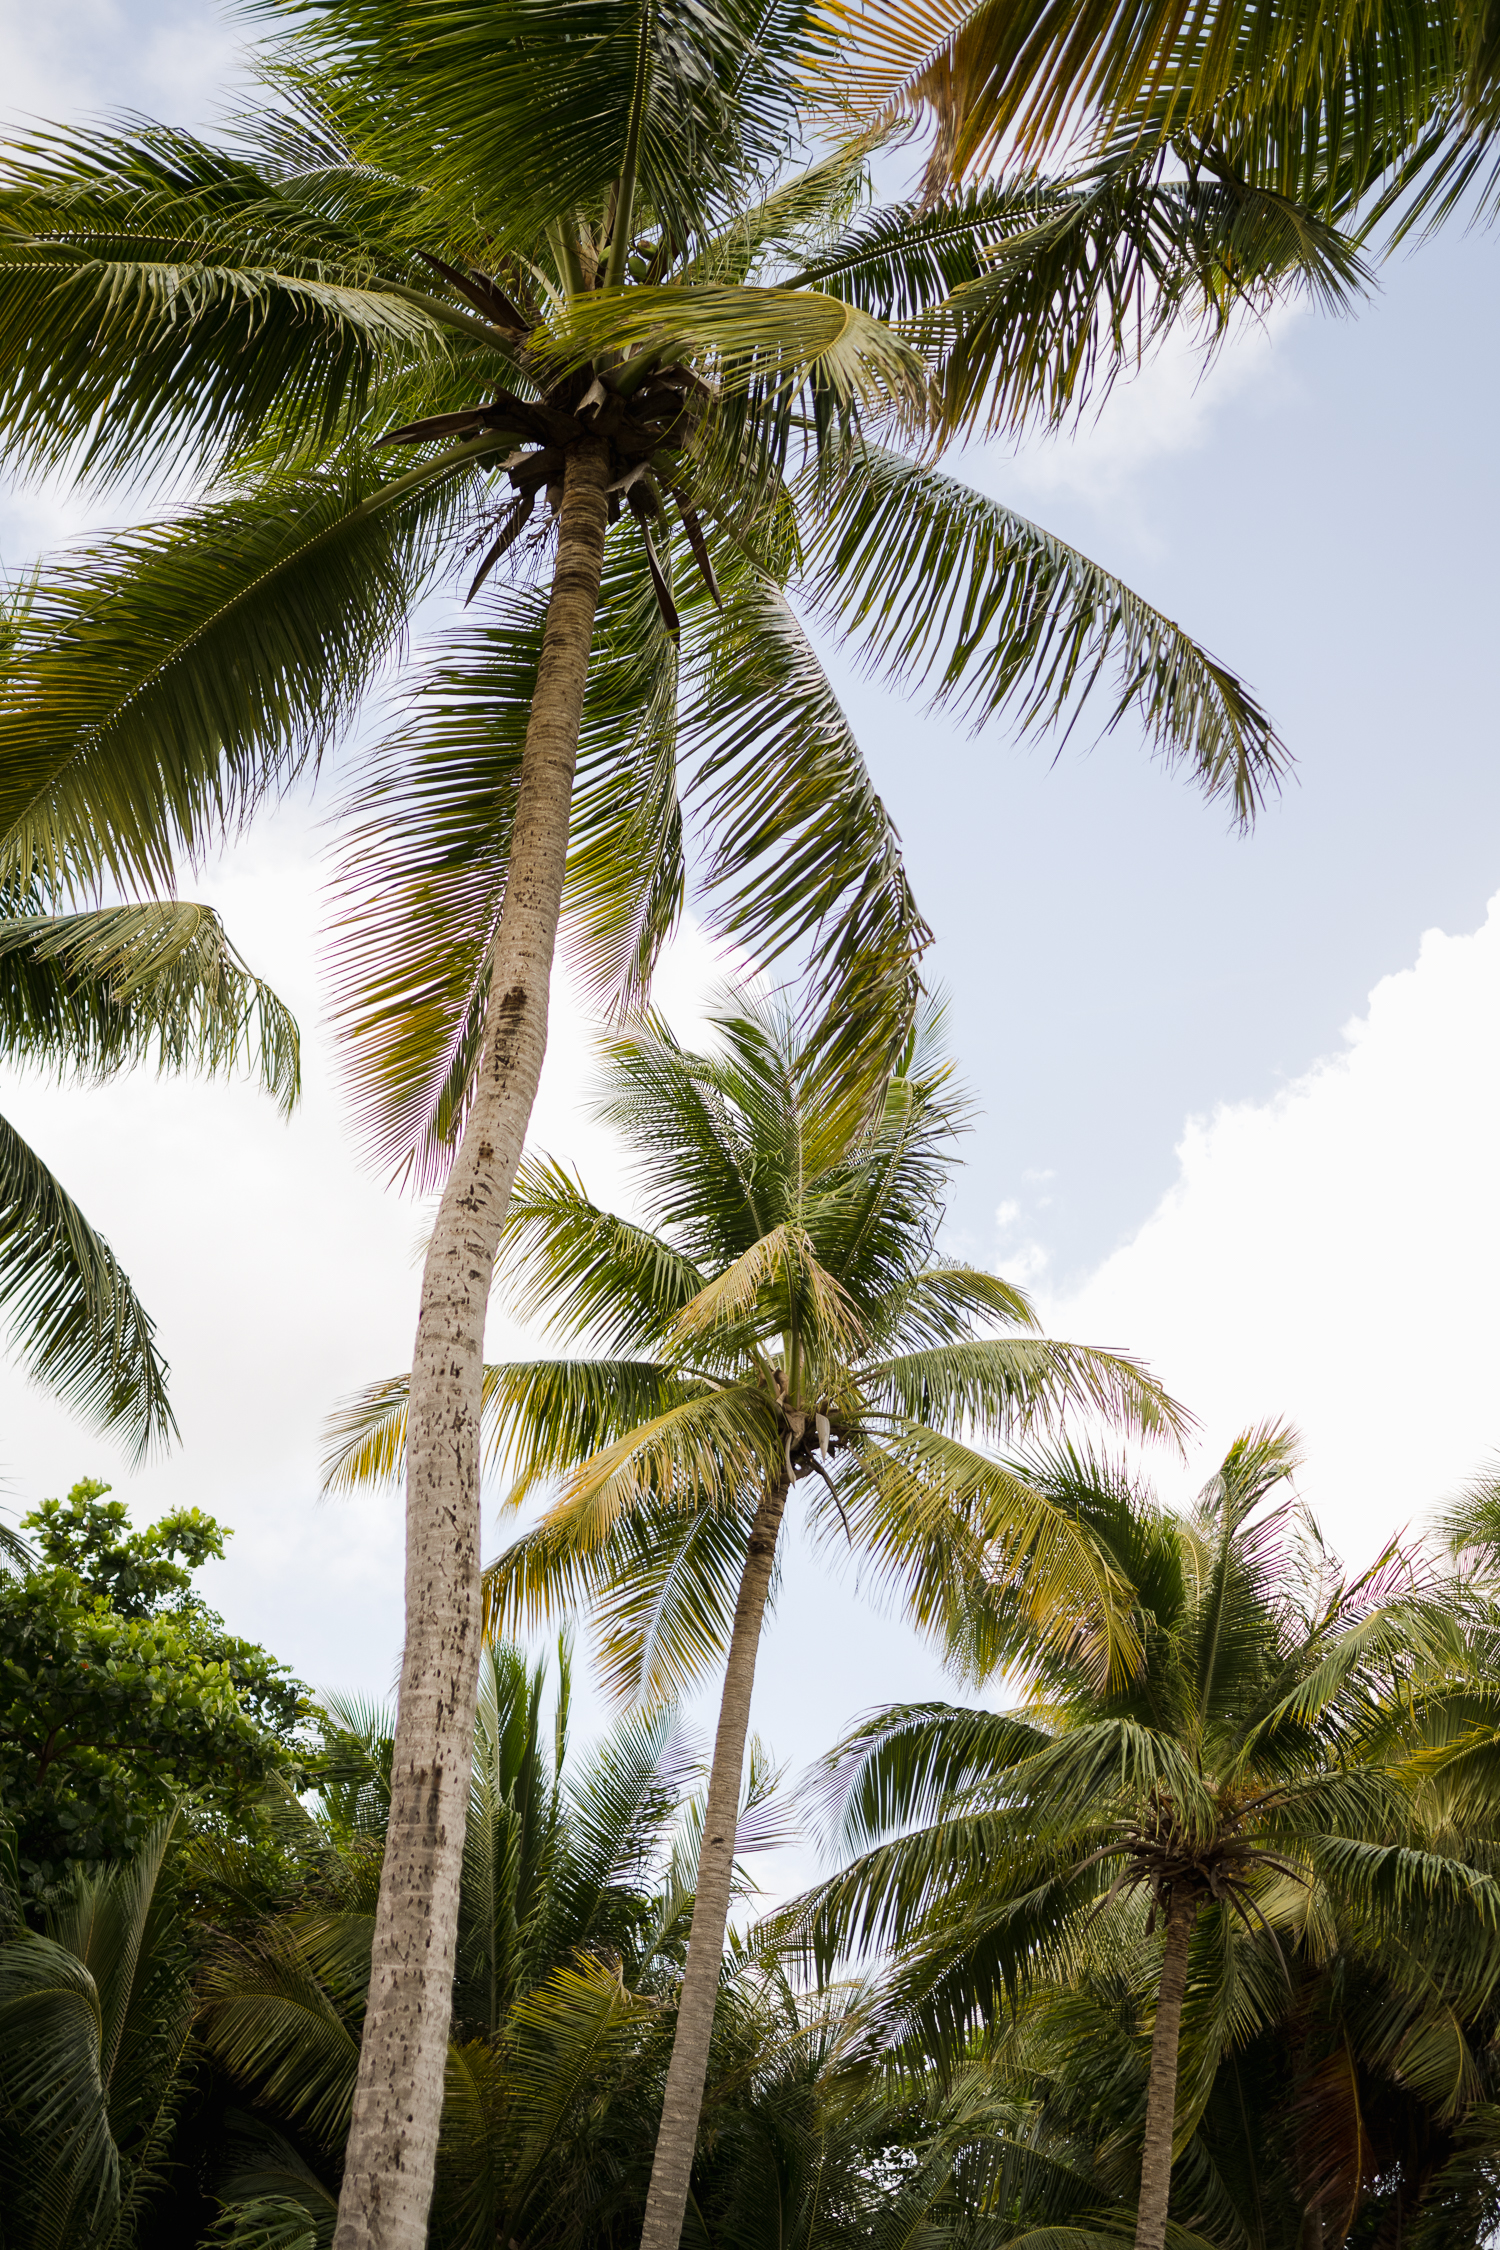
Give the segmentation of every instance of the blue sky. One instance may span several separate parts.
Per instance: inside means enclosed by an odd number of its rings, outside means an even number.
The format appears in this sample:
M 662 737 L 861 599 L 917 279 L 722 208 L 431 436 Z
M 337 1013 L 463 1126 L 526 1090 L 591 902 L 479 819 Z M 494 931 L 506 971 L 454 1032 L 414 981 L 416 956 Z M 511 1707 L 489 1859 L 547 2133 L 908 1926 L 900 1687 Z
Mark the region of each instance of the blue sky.
M 849 696 L 938 940 L 931 968 L 952 992 L 955 1048 L 984 1111 L 954 1196 L 953 1236 L 970 1255 L 1031 1280 L 1059 1331 L 1141 1349 L 1206 1422 L 1201 1451 L 1162 1472 L 1169 1491 L 1188 1491 L 1244 1420 L 1286 1411 L 1309 1433 L 1304 1491 L 1354 1556 L 1422 1513 L 1500 1441 L 1500 1325 L 1489 1278 L 1500 1250 L 1493 1124 L 1500 1097 L 1500 929 L 1485 913 L 1500 884 L 1500 776 L 1495 723 L 1497 236 L 1456 232 L 1389 267 L 1358 318 L 1333 322 L 1296 309 L 1242 335 L 1202 380 L 1185 351 L 1154 364 L 1075 439 L 971 455 L 967 473 L 1127 577 L 1252 683 L 1298 761 L 1296 780 L 1247 841 L 1148 757 L 1128 725 L 1095 749 L 964 736 L 857 681 Z M 240 943 L 299 1009 L 310 1044 L 306 1112 L 283 1129 L 248 1090 L 136 1082 L 100 1092 L 8 1085 L 4 1099 L 117 1245 L 159 1319 L 185 1435 L 177 1455 L 138 1477 L 4 1368 L 0 1469 L 21 1505 L 87 1471 L 113 1476 L 141 1515 L 192 1498 L 238 1527 L 210 1590 L 237 1626 L 267 1638 L 316 1682 L 383 1689 L 400 1639 L 399 1509 L 390 1499 L 329 1508 L 314 1501 L 319 1422 L 341 1392 L 404 1363 L 414 1311 L 419 1214 L 355 1168 L 318 1011 L 319 801 L 293 800 L 204 880 Z M 115 104 L 204 124 L 231 76 L 237 36 L 212 9 L 103 0 L 0 1 L 12 105 L 57 117 Z M 868 1702 L 932 1689 L 936 1670 L 907 1633 L 798 1560 L 763 1664 L 758 1719 L 784 1754 L 801 1760 Z M 536 1138 L 620 1192 L 609 1151 L 577 1123 L 587 1072 L 587 1026 L 565 1001 L 550 1051 Z M 86 518 L 68 494 L 0 495 L 0 554 L 11 567 Z M 689 1012 L 711 966 L 690 940 L 666 980 L 668 1005 Z

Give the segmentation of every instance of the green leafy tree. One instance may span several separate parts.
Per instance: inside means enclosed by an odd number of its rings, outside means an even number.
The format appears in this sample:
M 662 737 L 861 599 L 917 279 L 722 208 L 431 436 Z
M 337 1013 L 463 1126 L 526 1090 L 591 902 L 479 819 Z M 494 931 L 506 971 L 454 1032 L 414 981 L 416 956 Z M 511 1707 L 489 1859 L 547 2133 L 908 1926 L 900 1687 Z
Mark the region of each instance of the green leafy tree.
M 296 1024 L 273 993 L 247 970 L 212 910 L 185 901 L 47 916 L 32 896 L 17 896 L 13 882 L 0 913 L 0 1059 L 98 1081 L 138 1064 L 215 1073 L 244 1064 L 257 1070 L 266 1089 L 289 1112 L 300 1085 Z M 0 1307 L 23 1365 L 67 1402 L 132 1443 L 137 1453 L 176 1433 L 167 1394 L 167 1370 L 154 1341 L 153 1326 L 114 1254 L 39 1155 L 0 1116 Z
M 177 1511 L 142 1532 L 132 1531 L 123 1504 L 106 1500 L 108 1485 L 83 1479 L 63 1501 L 48 1500 L 22 1523 L 35 1537 L 35 1552 L 17 1547 L 0 1576 L 0 1819 L 9 1824 L 23 1896 L 50 1897 L 65 1889 L 74 1871 L 130 1857 L 173 1805 L 182 1801 L 210 1820 L 244 1814 L 271 1773 L 294 1756 L 304 1691 L 264 1649 L 231 1635 L 191 1587 L 191 1572 L 223 1553 L 224 1531 L 196 1509 Z
M 1131 2130 L 1140 2152 L 1137 2250 L 1162 2250 L 1175 2155 L 1193 2135 L 1227 2052 L 1284 2015 L 1290 1951 L 1300 1944 L 1317 1960 L 1324 1917 L 1340 1911 L 1370 1926 L 1421 1894 L 1433 1918 L 1482 1912 L 1489 1878 L 1460 1863 L 1436 1861 L 1413 1823 L 1398 1761 L 1374 1756 L 1421 1638 L 1407 1561 L 1394 1552 L 1352 1583 L 1341 1578 L 1295 1501 L 1264 1505 L 1296 1464 L 1288 1433 L 1267 1427 L 1239 1440 L 1189 1516 L 1166 1515 L 1121 1475 L 1067 1449 L 1033 1463 L 1033 1480 L 1090 1531 L 1135 1593 L 1140 1664 L 1111 1684 L 1087 1677 L 1063 1647 L 1037 1652 L 1032 1705 L 1000 1713 L 935 1706 L 894 1707 L 859 1728 L 827 1760 L 824 1783 L 840 1836 L 862 1854 L 799 1909 L 801 1928 L 824 1961 L 848 1947 L 898 1945 L 897 2007 L 936 2053 L 958 2054 L 973 2029 L 1037 1976 L 1077 1983 L 1088 1967 L 1149 1946 L 1154 1990 L 1143 2118 Z
M 394 1830 L 343 2250 L 374 2239 L 417 2250 L 437 2129 L 480 1612 L 477 1492 L 483 1330 L 490 1275 L 540 1071 L 558 916 L 570 898 L 585 959 L 607 994 L 638 996 L 686 894 L 688 814 L 699 816 L 711 921 L 768 959 L 812 951 L 831 1064 L 867 1094 L 907 1032 L 926 935 L 889 821 L 789 593 L 897 683 L 924 682 L 975 719 L 1069 717 L 1103 683 L 1106 725 L 1136 711 L 1158 749 L 1248 821 L 1283 760 L 1269 721 L 1234 676 L 1128 588 L 1045 531 L 936 472 L 929 453 L 985 400 L 1081 402 L 1092 374 L 1127 359 L 1141 327 L 1302 286 L 1344 294 L 1354 275 L 1345 245 L 1266 199 L 1139 180 L 1111 204 L 1090 197 L 1034 283 L 1012 259 L 1009 289 L 961 320 L 961 380 L 947 301 L 1018 220 L 990 198 L 859 224 L 873 144 L 867 135 L 793 171 L 814 28 L 806 8 L 652 0 L 335 1 L 269 54 L 264 103 L 224 146 L 142 124 L 14 145 L 0 193 L 0 433 L 13 464 L 110 483 L 165 467 L 206 479 L 207 496 L 163 522 L 83 546 L 43 576 L 18 620 L 0 718 L 0 865 L 49 893 L 101 880 L 148 888 L 317 755 L 357 707 L 438 573 L 490 588 L 478 625 L 450 631 L 361 795 L 348 837 L 344 1016 L 376 1146 L 444 1187 L 427 1259 L 413 1364 L 409 1583 Z
M 686 1052 L 660 1027 L 614 1044 L 603 1111 L 635 1161 L 649 1222 L 637 1225 L 598 1207 L 562 1166 L 537 1160 L 522 1168 L 506 1229 L 505 1267 L 520 1312 L 598 1337 L 603 1355 L 493 1367 L 485 1379 L 492 1454 L 517 1466 L 512 1504 L 560 1476 L 563 1496 L 488 1572 L 490 1615 L 506 1623 L 585 1604 L 614 1690 L 626 1695 L 671 1695 L 710 1662 L 726 1662 L 693 1921 L 647 2222 L 647 2250 L 675 2250 L 685 2208 L 719 1980 L 755 1664 L 783 1518 L 793 1486 L 805 1486 L 814 1530 L 869 1556 L 916 1620 L 968 1662 L 994 1663 L 995 1586 L 1007 1582 L 1038 1631 L 1081 1642 L 1101 1677 L 1119 1670 L 1135 1651 L 1128 1623 L 1115 1610 L 1112 1571 L 1072 1513 L 975 1444 L 1076 1408 L 1155 1432 L 1175 1429 L 1175 1410 L 1135 1361 L 1038 1337 L 1025 1296 L 991 1274 L 934 1255 L 953 1136 L 963 1117 L 930 1023 L 891 1082 L 880 1119 L 868 1126 L 826 1080 L 818 1040 L 749 1003 L 717 1019 L 718 1053 Z M 346 1415 L 331 1476 L 342 1483 L 397 1471 L 405 1441 L 406 1383 L 376 1385 Z

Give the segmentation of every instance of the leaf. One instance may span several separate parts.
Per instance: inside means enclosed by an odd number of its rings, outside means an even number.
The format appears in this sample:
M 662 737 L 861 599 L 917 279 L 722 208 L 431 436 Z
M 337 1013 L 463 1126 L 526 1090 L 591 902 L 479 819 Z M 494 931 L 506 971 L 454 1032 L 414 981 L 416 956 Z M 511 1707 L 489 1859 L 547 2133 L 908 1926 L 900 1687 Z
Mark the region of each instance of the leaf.
M 166 1392 L 167 1368 L 154 1343 L 154 1327 L 114 1254 L 39 1157 L 4 1120 L 0 1118 L 0 1307 L 6 1314 L 13 1347 L 30 1373 L 69 1405 L 103 1427 L 120 1432 L 137 1458 L 178 1434 Z
M 97 1078 L 154 1058 L 160 1070 L 196 1068 L 213 1075 L 245 1063 L 258 1069 L 265 1089 L 288 1115 L 300 1092 L 299 1037 L 294 1019 L 268 986 L 247 969 L 211 907 L 172 901 L 63 916 L 26 914 L 0 919 L 0 1052 L 23 1060 L 79 1070 Z
M 948 478 L 887 453 L 860 446 L 850 455 L 843 482 L 828 495 L 818 537 L 808 556 L 808 579 L 815 608 L 862 646 L 868 663 L 899 683 L 937 673 L 933 704 L 955 703 L 980 726 L 1010 708 L 1021 728 L 1077 719 L 1110 668 L 1116 676 L 1103 731 L 1112 731 L 1132 708 L 1168 766 L 1186 765 L 1209 800 L 1228 799 L 1240 828 L 1247 828 L 1286 768 L 1286 753 L 1266 717 L 1236 677 L 1118 580 L 1046 531 Z
M 171 888 L 175 854 L 194 856 L 243 820 L 266 791 L 283 785 L 319 753 L 357 705 L 379 663 L 399 642 L 409 608 L 432 560 L 433 540 L 462 499 L 462 471 L 433 469 L 395 500 L 366 470 L 268 477 L 253 494 L 209 503 L 168 523 L 83 544 L 52 565 L 24 612 L 0 691 L 0 874 L 46 891 L 111 883 Z

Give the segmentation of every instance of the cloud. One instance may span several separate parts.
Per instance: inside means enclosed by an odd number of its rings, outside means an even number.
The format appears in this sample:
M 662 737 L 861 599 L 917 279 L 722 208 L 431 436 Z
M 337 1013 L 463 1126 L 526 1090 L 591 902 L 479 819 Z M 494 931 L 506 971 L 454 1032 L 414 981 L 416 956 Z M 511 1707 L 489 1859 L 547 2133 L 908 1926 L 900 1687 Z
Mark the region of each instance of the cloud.
M 1188 1123 L 1178 1150 L 1179 1178 L 1139 1232 L 1075 1291 L 1045 1304 L 1054 1333 L 1140 1350 L 1172 1390 L 1202 1417 L 1205 1430 L 1184 1487 L 1202 1481 L 1238 1429 L 1266 1415 L 1290 1416 L 1307 1440 L 1303 1493 L 1350 1561 L 1367 1561 L 1400 1526 L 1418 1522 L 1500 1444 L 1500 1176 L 1495 1147 L 1500 1103 L 1500 896 L 1472 935 L 1425 934 L 1414 966 L 1380 981 L 1342 1047 L 1269 1101 L 1228 1106 Z

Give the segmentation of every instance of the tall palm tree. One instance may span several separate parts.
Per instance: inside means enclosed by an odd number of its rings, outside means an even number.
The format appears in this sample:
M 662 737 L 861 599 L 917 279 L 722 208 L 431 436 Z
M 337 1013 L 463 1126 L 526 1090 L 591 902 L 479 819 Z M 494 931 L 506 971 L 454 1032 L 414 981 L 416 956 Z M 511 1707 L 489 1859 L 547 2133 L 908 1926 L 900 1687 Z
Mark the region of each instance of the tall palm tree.
M 1409 1565 L 1393 1552 L 1352 1583 L 1341 1578 L 1294 1500 L 1265 1505 L 1297 1462 L 1289 1432 L 1263 1427 L 1238 1441 L 1190 1515 L 1166 1515 L 1122 1476 L 1068 1449 L 1033 1464 L 1034 1481 L 1091 1532 L 1134 1592 L 1142 1662 L 1127 1678 L 1100 1684 L 1063 1649 L 1039 1650 L 1030 1705 L 999 1713 L 934 1705 L 890 1708 L 855 1731 L 825 1762 L 822 1789 L 854 1862 L 788 1914 L 823 1960 L 847 1946 L 898 1946 L 897 2019 L 954 2054 L 974 2025 L 1035 1976 L 1077 1977 L 1091 1955 L 1155 1939 L 1155 2000 L 1141 2137 L 1136 2250 L 1162 2250 L 1175 2155 L 1201 2116 L 1225 2051 L 1285 2010 L 1289 1949 L 1321 1944 L 1320 1896 L 1369 1918 L 1398 1892 L 1473 1890 L 1473 1877 L 1437 1866 L 1412 1831 L 1404 1792 L 1391 1765 L 1361 1754 L 1378 1740 L 1414 1652 Z
M 32 899 L 12 899 L 0 920 L 0 1057 L 17 1064 L 98 1081 L 142 1063 L 215 1073 L 246 1062 L 287 1113 L 298 1097 L 299 1069 L 297 1027 L 276 996 L 247 969 L 211 909 L 185 902 L 47 916 Z M 154 1341 L 153 1325 L 113 1252 L 36 1151 L 0 1116 L 0 1306 L 8 1316 L 11 1340 L 24 1365 L 62 1399 L 132 1443 L 137 1454 L 176 1433 L 167 1393 L 167 1369 Z
M 377 1147 L 444 1189 L 425 1267 L 412 1374 L 406 1633 L 393 1834 L 342 2249 L 374 2239 L 416 2250 L 435 2148 L 479 1632 L 477 1480 L 482 1339 L 489 1280 L 543 1056 L 554 939 L 569 887 L 589 964 L 610 993 L 638 995 L 685 895 L 681 767 L 705 824 L 716 921 L 767 956 L 813 944 L 836 1064 L 868 1091 L 910 1023 L 925 932 L 892 828 L 786 589 L 898 681 L 924 679 L 975 716 L 1058 717 L 1110 676 L 1109 723 L 1137 709 L 1157 746 L 1248 820 L 1282 762 L 1269 721 L 1231 673 L 1089 559 L 892 446 L 939 443 L 990 397 L 1066 409 L 1150 327 L 1301 285 L 1342 294 L 1357 277 L 1345 244 L 1256 195 L 1140 178 L 1115 198 L 1073 197 L 1044 258 L 1001 256 L 1004 281 L 956 323 L 943 307 L 1031 211 L 986 197 L 861 223 L 870 137 L 789 173 L 813 25 L 802 0 L 704 9 L 685 0 L 328 0 L 269 55 L 264 105 L 219 146 L 156 125 L 41 137 L 12 148 L 0 197 L 0 440 L 13 464 L 116 483 L 165 467 L 209 480 L 209 496 L 164 522 L 86 546 L 49 573 L 16 627 L 0 721 L 0 863 L 51 889 L 109 879 L 147 888 L 311 761 L 358 706 L 437 576 L 491 588 L 479 627 L 452 632 L 361 796 L 347 854 L 346 1021 Z
M 964 1115 L 929 1024 L 909 1048 L 872 1126 L 828 1082 L 821 1043 L 772 1010 L 747 1004 L 717 1019 L 718 1053 L 688 1053 L 659 1025 L 613 1045 L 603 1112 L 636 1160 L 649 1223 L 637 1225 L 598 1207 L 563 1166 L 535 1159 L 523 1166 L 505 1230 L 505 1266 L 521 1311 L 597 1337 L 605 1356 L 494 1367 L 485 1376 L 491 1451 L 518 1467 L 511 1504 L 561 1476 L 563 1495 L 487 1572 L 489 1615 L 506 1625 L 586 1602 L 612 1686 L 626 1696 L 672 1694 L 712 1658 L 726 1659 L 692 1929 L 646 2223 L 646 2250 L 675 2250 L 687 2198 L 726 1925 L 739 1793 L 759 1640 L 789 1496 L 804 1485 L 815 1532 L 871 1556 L 917 1620 L 966 1661 L 987 1670 L 1008 1643 L 994 1638 L 997 1585 L 1008 1585 L 1038 1633 L 1058 1635 L 1101 1680 L 1122 1668 L 1133 1644 L 1112 1600 L 1113 1574 L 1069 1512 L 1000 1466 L 979 1444 L 1075 1407 L 1158 1433 L 1176 1429 L 1176 1410 L 1133 1360 L 1039 1338 L 1025 1296 L 993 1275 L 934 1254 L 952 1138 Z M 395 1472 L 406 1440 L 406 1383 L 376 1385 L 344 1416 L 331 1475 L 336 1484 Z

